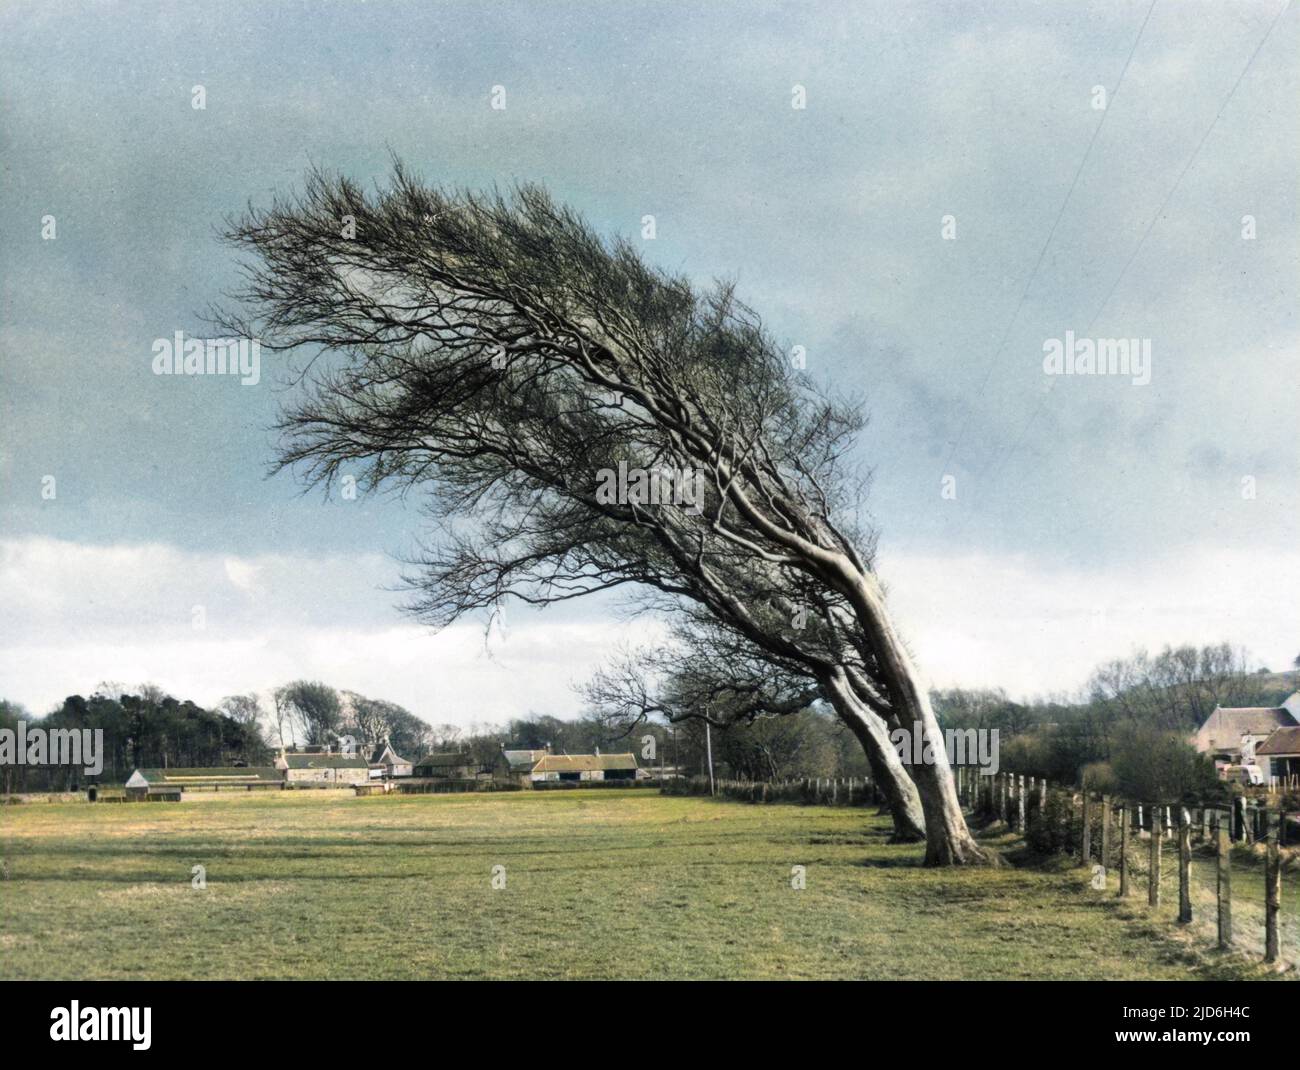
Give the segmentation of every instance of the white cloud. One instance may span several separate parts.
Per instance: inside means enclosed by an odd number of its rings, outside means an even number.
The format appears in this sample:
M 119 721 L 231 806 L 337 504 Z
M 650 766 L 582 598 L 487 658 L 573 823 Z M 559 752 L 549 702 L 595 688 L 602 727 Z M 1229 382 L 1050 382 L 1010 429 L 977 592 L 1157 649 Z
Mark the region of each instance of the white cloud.
M 541 613 L 511 608 L 508 627 L 487 637 L 482 623 L 465 623 L 435 634 L 398 615 L 389 591 L 397 565 L 377 555 L 360 557 L 271 555 L 249 558 L 158 545 L 98 546 L 34 538 L 0 541 L 0 602 L 9 608 L 0 627 L 0 694 L 41 713 L 70 693 L 86 693 L 103 680 L 156 683 L 177 695 L 210 704 L 231 693 L 267 689 L 294 678 L 311 678 L 400 703 L 433 723 L 499 722 L 532 710 L 570 717 L 580 708 L 571 686 L 587 678 L 619 645 L 650 641 L 658 630 L 653 620 L 622 621 L 574 603 Z M 1096 663 L 1142 646 L 1228 640 L 1244 645 L 1273 670 L 1285 668 L 1300 649 L 1293 608 L 1300 603 L 1300 552 L 1231 551 L 1196 548 L 1158 559 L 1110 560 L 1104 568 L 1043 564 L 1027 557 L 889 551 L 881 562 L 895 612 L 925 675 L 933 685 L 1002 686 L 1019 695 L 1076 689 Z M 207 606 L 207 628 L 193 630 L 189 606 Z M 253 584 L 260 596 L 254 601 L 243 592 Z
M 398 702 L 433 723 L 498 722 L 533 710 L 568 715 L 578 711 L 572 685 L 586 679 L 620 641 L 634 643 L 654 630 L 652 622 L 584 618 L 578 608 L 561 607 L 545 613 L 511 611 L 509 625 L 486 636 L 483 624 L 465 623 L 438 633 L 407 621 L 394 607 L 398 564 L 379 555 L 345 556 L 269 555 L 247 558 L 212 552 L 192 552 L 161 544 L 98 546 L 41 538 L 0 540 L 0 603 L 8 607 L 0 626 L 0 694 L 40 714 L 72 693 L 87 693 L 105 679 L 133 685 L 149 680 L 180 696 L 210 705 L 229 693 L 266 690 L 295 678 L 322 679 L 338 687 Z M 192 607 L 204 606 L 205 627 L 194 629 Z
M 891 601 L 924 675 L 936 686 L 1003 686 L 1017 696 L 1075 690 L 1097 664 L 1142 646 L 1154 650 L 1168 644 L 1230 641 L 1242 645 L 1271 670 L 1285 670 L 1300 650 L 1294 607 L 1300 604 L 1300 551 L 1225 550 L 1195 547 L 1173 551 L 1163 558 L 1126 558 L 1118 551 L 1103 567 L 1051 566 L 1025 557 L 891 553 L 880 565 L 890 585 Z
M 235 558 L 227 557 L 223 563 L 226 574 L 232 584 L 238 589 L 251 596 L 259 595 L 261 589 L 258 580 L 263 567 Z

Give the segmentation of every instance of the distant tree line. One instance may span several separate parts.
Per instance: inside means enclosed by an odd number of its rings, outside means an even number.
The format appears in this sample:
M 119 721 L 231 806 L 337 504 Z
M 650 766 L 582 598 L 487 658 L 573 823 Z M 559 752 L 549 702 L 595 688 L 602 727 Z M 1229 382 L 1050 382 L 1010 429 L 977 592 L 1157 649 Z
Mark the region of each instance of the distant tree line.
M 0 699 L 0 728 L 16 729 L 20 719 L 31 728 L 103 730 L 103 770 L 97 777 L 87 778 L 80 767 L 7 765 L 0 769 L 0 789 L 6 792 L 71 790 L 90 779 L 105 784 L 122 783 L 137 768 L 156 768 L 270 765 L 282 746 L 338 744 L 349 736 L 361 751 L 389 740 L 400 753 L 418 759 L 438 742 L 438 730 L 397 704 L 335 689 L 318 681 L 298 680 L 273 690 L 269 709 L 256 693 L 230 695 L 210 710 L 188 699 L 177 699 L 151 683 L 132 689 L 104 682 L 88 697 L 73 695 L 44 717 L 34 717 L 18 704 Z
M 533 713 L 501 723 L 432 724 L 397 704 L 315 681 L 297 680 L 272 690 L 269 706 L 255 693 L 231 695 L 211 709 L 171 696 L 152 684 L 130 689 L 106 682 L 88 697 L 72 695 L 44 718 L 34 718 L 16 703 L 0 700 L 0 728 L 16 728 L 19 719 L 47 729 L 96 728 L 104 731 L 103 783 L 121 783 L 135 768 L 269 764 L 281 747 L 336 745 L 349 736 L 362 751 L 389 742 L 400 755 L 415 761 L 431 751 L 462 751 L 483 768 L 490 767 L 502 749 L 551 749 L 554 753 L 633 752 L 644 768 L 671 767 L 689 775 L 707 773 L 710 744 L 716 776 L 756 780 L 867 775 L 870 771 L 863 749 L 841 720 L 818 702 L 787 715 L 760 714 L 719 723 L 716 718 L 612 717 L 594 706 L 576 720 Z M 1135 798 L 1204 794 L 1218 788 L 1213 767 L 1187 740 L 1216 706 L 1275 706 L 1300 684 L 1295 676 L 1254 668 L 1244 649 L 1225 644 L 1167 647 L 1154 656 L 1143 650 L 1102 664 L 1092 673 L 1081 696 L 1014 701 L 1001 689 L 945 689 L 930 694 L 943 728 L 999 729 L 1001 768 L 1066 784 L 1083 784 Z M 0 783 L 5 792 L 67 790 L 85 779 L 79 768 L 4 766 Z
M 103 731 L 103 770 L 94 780 L 104 783 L 122 783 L 135 768 L 229 765 L 237 762 L 250 765 L 265 764 L 271 754 L 255 720 L 218 709 L 206 709 L 189 700 L 180 700 L 149 684 L 131 692 L 114 685 L 103 685 L 89 697 L 74 694 L 43 718 L 34 718 L 14 702 L 0 701 L 0 728 L 16 729 L 19 721 L 44 729 L 99 729 Z M 0 770 L 5 792 L 70 790 L 86 782 L 82 767 L 7 765 Z

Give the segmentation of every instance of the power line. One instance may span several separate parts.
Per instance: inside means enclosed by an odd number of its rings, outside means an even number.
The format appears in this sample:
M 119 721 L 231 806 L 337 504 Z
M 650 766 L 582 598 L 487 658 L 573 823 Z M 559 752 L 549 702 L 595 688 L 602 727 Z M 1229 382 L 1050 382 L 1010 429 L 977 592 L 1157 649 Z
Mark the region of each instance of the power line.
M 981 397 L 988 383 L 994 368 L 1003 351 L 1025 303 L 1086 164 L 1122 85 L 1125 76 L 1158 0 L 1152 0 L 1121 71 L 1110 100 L 1102 112 L 1101 118 L 1093 132 L 1064 198 L 1036 260 L 1014 312 L 988 365 L 975 397 Z M 969 423 L 974 404 L 967 406 L 967 412 L 957 436 L 953 441 L 943 467 L 947 470 Z
M 1284 0 L 1282 7 L 1273 19 L 1218 109 L 1210 125 L 1200 139 L 1124 264 L 1083 333 L 1083 337 L 1091 337 L 1091 330 L 1100 317 L 1149 236 L 1167 208 L 1174 194 L 1196 159 L 1277 24 L 1289 6 L 1291 0 Z M 979 474 L 980 478 L 1010 458 L 1022 444 L 1031 425 L 1046 406 L 1046 401 L 1055 385 L 1054 379 L 1029 415 L 1013 445 L 999 458 L 996 454 Z

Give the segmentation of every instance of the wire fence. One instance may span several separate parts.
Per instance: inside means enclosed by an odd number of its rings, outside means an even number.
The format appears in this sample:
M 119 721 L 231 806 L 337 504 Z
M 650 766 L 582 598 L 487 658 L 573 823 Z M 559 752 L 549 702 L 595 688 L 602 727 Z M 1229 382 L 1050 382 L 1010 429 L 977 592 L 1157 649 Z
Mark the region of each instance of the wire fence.
M 1284 873 L 1294 900 L 1300 874 L 1300 809 L 1287 809 L 1293 798 L 1278 790 L 1255 796 L 1164 804 L 1136 803 L 1103 794 L 1050 784 L 1048 780 L 1011 773 L 984 774 L 975 767 L 959 766 L 954 771 L 959 800 L 974 825 L 1021 835 L 1027 849 L 1039 855 L 1065 855 L 1091 870 L 1090 887 L 1099 894 L 1145 902 L 1153 909 L 1177 903 L 1177 925 L 1219 947 L 1261 956 L 1267 964 L 1295 965 L 1300 951 L 1300 910 L 1282 911 Z M 710 795 L 757 804 L 776 803 L 854 807 L 884 807 L 885 798 L 870 777 L 804 778 L 762 781 L 695 777 L 664 781 L 663 792 L 672 795 Z

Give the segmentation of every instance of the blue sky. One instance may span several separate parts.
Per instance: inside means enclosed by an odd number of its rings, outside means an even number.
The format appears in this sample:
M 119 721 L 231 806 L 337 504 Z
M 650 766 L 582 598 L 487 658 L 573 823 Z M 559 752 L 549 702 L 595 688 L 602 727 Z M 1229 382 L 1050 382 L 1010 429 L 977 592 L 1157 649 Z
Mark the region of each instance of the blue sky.
M 731 276 L 781 340 L 807 348 L 809 372 L 863 398 L 872 416 L 860 457 L 875 469 L 870 509 L 883 530 L 881 568 L 922 668 L 935 683 L 1002 684 L 1019 693 L 1076 688 L 1092 663 L 1140 644 L 1235 639 L 1276 670 L 1300 652 L 1297 499 L 1298 12 L 1278 2 L 1110 4 L 166 4 L 9 4 L 0 14 L 0 229 L 0 599 L 0 693 L 39 710 L 102 679 L 152 680 L 204 702 L 305 674 L 402 702 L 432 721 L 494 721 L 528 709 L 576 713 L 570 688 L 622 638 L 647 632 L 606 603 L 511 615 L 505 636 L 487 640 L 474 624 L 432 637 L 395 611 L 397 562 L 420 529 L 413 504 L 381 498 L 329 502 L 268 471 L 275 411 L 286 385 L 268 360 L 260 383 L 153 375 L 151 343 L 178 330 L 204 334 L 200 313 L 236 281 L 232 253 L 215 239 L 223 216 L 291 189 L 311 162 L 382 183 L 390 148 L 430 179 L 468 186 L 540 180 L 608 232 L 638 233 L 643 215 L 657 218 L 648 258 L 698 279 Z M 1047 379 L 1042 344 L 1066 333 L 1151 340 L 1151 384 L 1108 376 Z M 1094 108 L 1094 86 L 1107 87 L 1107 111 Z

